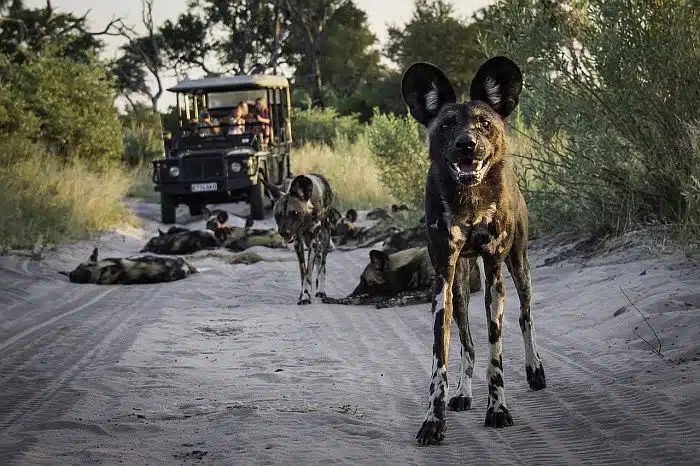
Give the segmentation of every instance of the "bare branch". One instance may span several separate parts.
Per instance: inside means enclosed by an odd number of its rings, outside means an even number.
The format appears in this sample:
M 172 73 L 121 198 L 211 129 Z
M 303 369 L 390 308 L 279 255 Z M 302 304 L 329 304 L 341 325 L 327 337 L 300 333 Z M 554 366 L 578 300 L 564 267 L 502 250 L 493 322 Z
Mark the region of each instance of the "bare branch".
M 653 345 L 636 332 L 636 330 L 633 330 L 633 333 L 645 342 L 654 352 L 656 354 L 664 360 L 664 356 L 661 351 L 662 345 L 657 333 L 654 329 L 650 324 L 647 317 L 643 314 L 639 308 L 633 303 L 629 297 L 619 285 L 620 290 L 630 303 L 639 313 L 642 317 L 644 321 L 653 333 L 658 343 L 658 349 Z

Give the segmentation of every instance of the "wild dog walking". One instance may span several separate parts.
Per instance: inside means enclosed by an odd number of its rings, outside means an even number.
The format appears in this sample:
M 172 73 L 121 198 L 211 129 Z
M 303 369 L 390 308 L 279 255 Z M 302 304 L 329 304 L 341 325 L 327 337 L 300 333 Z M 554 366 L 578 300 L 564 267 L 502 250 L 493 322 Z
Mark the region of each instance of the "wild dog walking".
M 527 252 L 527 211 L 505 144 L 505 119 L 517 106 L 522 88 L 522 75 L 518 66 L 508 58 L 499 56 L 487 60 L 477 72 L 471 84 L 470 101 L 458 103 L 451 83 L 441 70 L 427 62 L 415 63 L 407 69 L 402 79 L 402 96 L 414 119 L 428 128 L 430 166 L 426 180 L 425 213 L 428 230 L 428 249 L 436 274 L 432 310 L 434 317 L 433 369 L 427 415 L 416 437 L 420 444 L 438 444 L 445 438 L 445 408 L 457 411 L 470 409 L 472 400 L 471 382 L 474 364 L 474 349 L 468 323 L 469 294 L 464 291 L 470 271 L 469 257 L 482 256 L 485 272 L 485 304 L 488 323 L 489 359 L 487 372 L 488 396 L 485 425 L 489 427 L 512 426 L 513 419 L 506 404 L 503 377 L 501 334 L 504 302 L 503 262 L 513 277 L 520 301 L 520 324 L 525 346 L 525 364 L 528 384 L 533 391 L 546 388 L 545 374 L 536 346 L 531 310 L 531 283 Z M 447 362 L 453 309 L 459 332 L 461 347 L 460 378 L 455 395 L 447 402 Z
M 98 248 L 95 248 L 88 261 L 80 264 L 71 272 L 58 272 L 67 276 L 72 283 L 89 284 L 115 285 L 146 284 L 170 282 L 183 279 L 198 272 L 197 268 L 181 257 L 163 257 L 147 255 L 124 258 L 110 258 L 99 260 L 98 255 Z
M 303 174 L 295 177 L 292 181 L 288 192 L 282 192 L 272 184 L 267 186 L 272 195 L 276 199 L 273 210 L 279 233 L 286 242 L 294 244 L 299 266 L 301 281 L 301 288 L 298 305 L 312 304 L 312 297 L 325 298 L 326 258 L 331 245 L 331 232 L 339 220 L 338 211 L 332 207 L 334 196 L 330 185 L 324 176 L 317 174 Z M 312 276 L 315 269 L 316 273 L 315 280 Z M 305 259 L 305 247 L 308 252 Z

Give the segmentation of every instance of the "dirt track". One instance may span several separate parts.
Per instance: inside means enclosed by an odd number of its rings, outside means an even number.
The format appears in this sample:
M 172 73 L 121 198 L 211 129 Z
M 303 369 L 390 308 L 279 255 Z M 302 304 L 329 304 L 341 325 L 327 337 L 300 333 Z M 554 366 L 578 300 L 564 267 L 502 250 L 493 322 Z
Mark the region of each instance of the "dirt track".
M 554 255 L 553 244 L 531 248 L 534 294 L 533 309 L 539 349 L 549 382 L 546 390 L 529 393 L 524 372 L 524 349 L 517 322 L 517 298 L 509 277 L 507 281 L 503 358 L 507 400 L 516 425 L 503 430 L 485 429 L 487 338 L 482 293 L 472 296 L 470 318 L 476 349 L 473 409 L 465 413 L 448 412 L 447 440 L 439 447 L 420 447 L 414 439 L 427 405 L 432 340 L 430 309 L 424 306 L 379 310 L 369 307 L 297 306 L 298 270 L 295 262 L 265 262 L 252 265 L 231 265 L 215 257 L 194 259 L 203 273 L 171 284 L 119 287 L 69 284 L 56 270 L 70 268 L 88 256 L 94 242 L 63 248 L 40 262 L 17 256 L 0 257 L 0 464 L 163 464 L 198 462 L 202 464 L 565 464 L 696 464 L 700 455 L 700 266 L 675 256 L 644 260 L 636 249 L 594 257 L 585 264 L 571 260 L 541 267 L 545 259 Z M 327 289 L 330 295 L 344 295 L 354 287 L 367 259 L 368 249 L 330 254 Z M 134 231 L 132 236 L 110 235 L 101 239 L 102 256 L 136 254 L 147 234 Z M 654 336 L 617 286 L 621 286 L 647 316 L 663 341 L 664 360 L 655 355 L 632 331 L 653 342 Z M 460 344 L 454 330 L 449 368 L 451 390 L 456 386 Z M 138 204 L 150 233 L 155 231 L 150 205 Z M 259 251 L 271 257 L 293 257 L 293 251 Z

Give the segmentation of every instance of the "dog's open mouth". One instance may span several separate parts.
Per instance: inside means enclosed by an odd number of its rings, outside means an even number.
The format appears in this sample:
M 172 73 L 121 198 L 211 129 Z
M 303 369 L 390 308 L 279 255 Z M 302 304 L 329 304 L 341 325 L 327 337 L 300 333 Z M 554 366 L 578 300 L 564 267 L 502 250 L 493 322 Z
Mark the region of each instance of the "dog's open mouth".
M 474 184 L 480 181 L 489 165 L 490 156 L 482 160 L 470 159 L 461 159 L 456 162 L 448 162 L 448 168 L 455 181 L 465 184 Z

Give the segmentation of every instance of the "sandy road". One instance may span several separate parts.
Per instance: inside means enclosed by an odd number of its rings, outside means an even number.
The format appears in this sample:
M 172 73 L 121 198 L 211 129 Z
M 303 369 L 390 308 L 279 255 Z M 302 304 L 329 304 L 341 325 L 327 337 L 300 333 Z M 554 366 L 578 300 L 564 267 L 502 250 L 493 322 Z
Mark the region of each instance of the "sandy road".
M 553 251 L 551 247 L 532 250 L 535 322 L 539 348 L 548 378 L 548 389 L 529 393 L 523 368 L 524 350 L 517 322 L 517 299 L 509 278 L 507 283 L 504 361 L 507 399 L 516 424 L 509 429 L 496 430 L 483 427 L 486 398 L 486 321 L 481 294 L 472 295 L 470 318 L 476 349 L 473 410 L 448 414 L 448 437 L 441 447 L 421 447 L 413 440 L 426 409 L 431 357 L 431 317 L 425 305 L 379 311 L 371 307 L 296 306 L 298 272 L 295 262 L 265 262 L 252 265 L 232 265 L 216 257 L 194 259 L 204 272 L 181 282 L 154 286 L 112 287 L 69 284 L 54 271 L 59 264 L 66 268 L 88 254 L 92 244 L 84 244 L 43 263 L 10 257 L 0 258 L 0 459 L 2 464 L 340 464 L 696 464 L 700 455 L 700 362 L 700 269 L 696 264 L 674 256 L 646 260 L 633 250 L 590 259 L 586 264 L 567 262 L 537 268 Z M 338 296 L 352 290 L 367 259 L 368 249 L 330 254 L 327 291 Z M 654 355 L 632 331 L 650 339 L 654 337 L 617 287 L 621 286 L 649 318 L 664 344 L 664 360 Z M 455 328 L 449 366 L 451 389 L 456 386 L 459 346 Z M 143 243 L 127 237 L 112 248 L 113 252 L 134 253 Z M 292 257 L 293 251 L 261 251 L 272 257 Z

